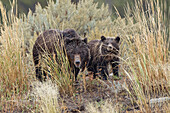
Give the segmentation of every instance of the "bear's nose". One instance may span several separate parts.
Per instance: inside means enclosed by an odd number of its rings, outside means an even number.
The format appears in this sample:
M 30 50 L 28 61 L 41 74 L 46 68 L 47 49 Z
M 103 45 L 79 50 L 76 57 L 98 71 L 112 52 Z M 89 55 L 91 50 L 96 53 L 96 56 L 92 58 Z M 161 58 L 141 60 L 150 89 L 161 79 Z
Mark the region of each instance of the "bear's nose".
M 77 61 L 75 62 L 77 66 L 78 65 L 80 64 L 80 61 Z
M 109 46 L 109 49 L 112 49 L 112 46 Z

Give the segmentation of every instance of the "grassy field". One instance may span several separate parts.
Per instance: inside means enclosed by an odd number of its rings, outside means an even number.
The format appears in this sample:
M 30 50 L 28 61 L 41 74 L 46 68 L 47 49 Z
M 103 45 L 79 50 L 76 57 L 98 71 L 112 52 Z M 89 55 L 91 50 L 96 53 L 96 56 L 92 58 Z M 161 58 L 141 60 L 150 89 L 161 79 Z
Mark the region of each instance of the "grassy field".
M 147 4 L 144 11 L 143 0 L 137 1 L 132 9 L 127 5 L 125 8 L 125 18 L 121 18 L 118 11 L 116 12 L 117 18 L 113 20 L 111 19 L 112 14 L 108 11 L 108 6 L 102 5 L 100 9 L 98 8 L 98 4 L 93 2 L 93 0 L 85 0 L 76 5 L 66 0 L 63 0 L 56 3 L 49 1 L 47 8 L 42 8 L 40 4 L 37 5 L 34 14 L 30 9 L 28 15 L 20 15 L 19 18 L 13 13 L 15 2 L 11 3 L 12 9 L 8 13 L 0 1 L 0 10 L 2 14 L 2 23 L 0 26 L 0 112 L 45 112 L 43 113 L 74 112 L 101 113 L 116 112 L 163 112 L 168 113 L 170 105 L 170 90 L 170 57 L 169 46 L 170 42 L 168 33 L 170 29 L 166 27 L 168 17 L 165 16 L 161 6 L 158 1 L 146 0 Z M 119 35 L 121 39 L 120 52 L 120 59 L 121 59 L 119 67 L 120 79 L 110 76 L 109 80 L 105 81 L 98 79 L 92 79 L 92 75 L 90 74 L 86 77 L 85 71 L 78 76 L 79 84 L 78 85 L 69 77 L 74 75 L 69 71 L 69 65 L 66 57 L 62 54 L 59 55 L 62 62 L 62 66 L 58 67 L 57 63 L 50 60 L 48 60 L 49 67 L 44 66 L 44 69 L 48 68 L 51 70 L 48 74 L 52 75 L 52 80 L 41 83 L 35 79 L 35 70 L 32 57 L 32 48 L 37 36 L 45 30 L 50 29 L 58 29 L 62 30 L 68 28 L 73 28 L 84 38 L 85 33 L 88 40 L 99 39 L 103 35 L 115 37 Z

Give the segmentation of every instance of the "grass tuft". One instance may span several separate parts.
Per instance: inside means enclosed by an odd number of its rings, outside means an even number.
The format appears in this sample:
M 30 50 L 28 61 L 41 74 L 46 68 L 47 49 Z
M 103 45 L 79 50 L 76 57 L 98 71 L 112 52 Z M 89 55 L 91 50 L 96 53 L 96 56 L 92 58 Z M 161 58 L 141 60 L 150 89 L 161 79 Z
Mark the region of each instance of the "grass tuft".
M 58 101 L 59 97 L 59 93 L 58 86 L 50 81 L 49 79 L 48 81 L 47 81 L 43 83 L 39 82 L 35 82 L 33 83 L 33 87 L 31 95 L 39 105 L 38 106 L 39 111 L 45 113 L 56 113 L 61 112 L 61 106 L 60 106 Z

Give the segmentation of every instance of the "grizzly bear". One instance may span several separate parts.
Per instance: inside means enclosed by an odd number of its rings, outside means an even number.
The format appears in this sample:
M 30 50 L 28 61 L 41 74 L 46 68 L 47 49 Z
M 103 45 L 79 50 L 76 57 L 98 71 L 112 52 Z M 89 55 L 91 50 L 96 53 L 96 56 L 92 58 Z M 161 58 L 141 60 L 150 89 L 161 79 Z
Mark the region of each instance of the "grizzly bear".
M 88 43 L 88 45 L 90 49 L 91 58 L 89 63 L 87 67 L 88 71 L 94 72 L 93 73 L 94 80 L 99 73 L 105 80 L 107 80 L 108 72 L 108 65 L 110 64 L 112 67 L 113 74 L 116 76 L 119 76 L 118 71 L 119 59 L 118 54 L 119 56 L 119 43 L 120 39 L 119 37 L 113 38 L 109 38 L 111 37 L 106 38 L 105 36 L 101 36 L 101 40 L 93 40 Z
M 55 59 L 58 64 L 62 64 L 57 59 L 58 54 L 61 52 L 64 52 L 65 56 L 67 56 L 70 64 L 71 69 L 75 76 L 75 80 L 77 81 L 77 76 L 81 68 L 82 72 L 90 60 L 90 50 L 88 47 L 87 42 L 87 38 L 83 39 L 78 35 L 74 29 L 67 29 L 63 31 L 52 29 L 51 30 L 47 30 L 40 34 L 35 42 L 34 46 L 33 47 L 33 59 L 36 70 L 36 78 L 40 80 L 41 82 L 45 79 L 42 76 L 41 65 L 39 65 L 40 59 L 45 54 L 46 54 L 50 57 L 53 58 L 53 55 L 55 55 Z M 46 80 L 46 75 L 44 71 L 43 72 Z M 60 52 L 58 52 L 59 50 Z

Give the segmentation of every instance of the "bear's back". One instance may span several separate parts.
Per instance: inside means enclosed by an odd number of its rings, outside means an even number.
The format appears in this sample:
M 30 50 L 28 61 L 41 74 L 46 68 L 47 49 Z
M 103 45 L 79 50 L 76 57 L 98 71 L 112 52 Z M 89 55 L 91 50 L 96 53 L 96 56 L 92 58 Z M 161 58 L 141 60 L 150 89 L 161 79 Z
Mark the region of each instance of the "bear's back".
M 58 47 L 61 47 L 62 43 L 63 40 L 64 42 L 67 38 L 71 39 L 75 38 L 80 39 L 80 37 L 76 32 L 74 29 L 66 29 L 63 31 L 62 31 L 55 29 L 49 29 L 51 30 L 47 30 L 45 31 L 37 37 L 37 40 L 36 40 L 34 45 L 37 49 L 38 50 L 42 52 L 45 50 L 45 51 L 49 51 L 50 53 L 56 49 L 56 45 Z
M 91 40 L 88 44 L 89 48 L 92 50 L 96 50 L 100 44 L 100 40 Z
M 36 40 L 34 45 L 37 49 L 38 50 L 42 52 L 47 49 L 48 49 L 49 52 L 53 51 L 51 50 L 55 48 L 54 46 L 56 45 L 54 45 L 57 41 L 61 40 L 62 36 L 62 32 L 59 30 L 53 29 L 49 29 L 51 30 L 47 30 L 45 31 L 37 37 L 37 40 Z
M 98 57 L 100 57 L 100 49 L 101 41 L 97 39 L 95 40 L 91 40 L 88 44 L 88 45 L 90 49 L 91 59 L 91 64 L 93 62 L 97 62 Z

